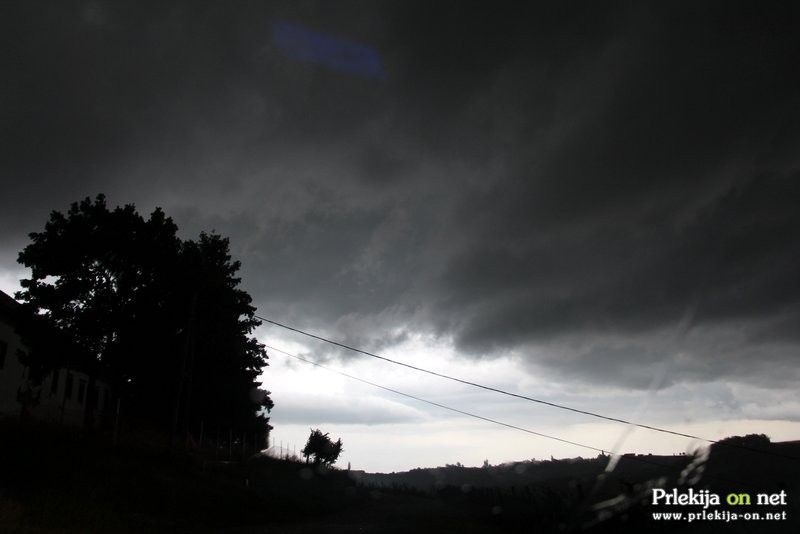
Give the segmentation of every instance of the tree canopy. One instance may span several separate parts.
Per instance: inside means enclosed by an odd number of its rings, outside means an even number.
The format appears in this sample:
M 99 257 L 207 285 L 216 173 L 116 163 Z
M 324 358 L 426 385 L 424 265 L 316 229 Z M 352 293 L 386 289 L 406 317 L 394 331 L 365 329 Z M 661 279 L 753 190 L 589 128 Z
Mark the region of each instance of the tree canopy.
M 750 449 L 761 450 L 769 448 L 771 441 L 767 435 L 763 434 L 757 434 L 753 433 L 742 436 L 730 436 L 717 441 L 712 445 L 712 449 L 717 450 L 728 447 L 744 449 Z
M 305 446 L 301 451 L 307 462 L 312 455 L 315 464 L 331 465 L 336 462 L 343 449 L 343 445 L 340 437 L 335 443 L 328 437 L 329 433 L 322 433 L 319 429 L 312 430 Z
M 268 392 L 260 389 L 257 379 L 268 362 L 264 346 L 250 336 L 259 323 L 249 295 L 238 287 L 240 263 L 230 257 L 228 238 L 202 232 L 197 240 L 178 239 L 176 224 L 158 208 L 145 220 L 132 205 L 109 209 L 103 195 L 72 204 L 67 214 L 53 210 L 43 232 L 30 233 L 31 242 L 19 255 L 18 261 L 31 269 L 31 279 L 21 280 L 22 290 L 16 294 L 36 319 L 20 332 L 32 352 L 28 358 L 43 372 L 65 366 L 78 366 L 90 375 L 90 383 L 99 375 L 111 381 L 128 414 L 144 425 L 170 431 L 200 422 L 221 425 L 239 431 L 266 433 L 269 421 L 264 415 L 273 405 Z M 34 332 L 37 320 L 56 328 L 75 350 L 58 350 Z

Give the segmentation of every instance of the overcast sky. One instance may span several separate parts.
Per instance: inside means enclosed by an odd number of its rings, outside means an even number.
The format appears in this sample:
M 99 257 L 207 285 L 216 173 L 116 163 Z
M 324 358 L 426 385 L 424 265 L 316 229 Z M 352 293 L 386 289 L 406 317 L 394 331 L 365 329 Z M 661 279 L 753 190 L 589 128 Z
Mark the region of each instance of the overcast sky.
M 537 398 L 715 438 L 736 433 L 765 432 L 778 439 L 800 439 L 800 117 L 798 7 L 792 3 L 644 2 L 338 2 L 20 2 L 0 6 L 0 178 L 0 289 L 13 292 L 26 274 L 15 261 L 30 232 L 42 230 L 49 212 L 103 192 L 111 205 L 134 203 L 143 215 L 160 205 L 186 238 L 212 229 L 228 237 L 260 315 L 380 354 Z M 353 467 L 388 471 L 426 465 L 594 454 L 441 410 L 272 353 L 264 385 L 273 392 L 275 437 L 302 448 L 310 426 L 341 436 Z M 257 333 L 262 342 L 380 384 L 488 417 L 609 450 L 625 432 L 622 426 L 485 393 L 338 350 L 266 324 Z M 683 451 L 692 443 L 637 431 L 620 449 Z

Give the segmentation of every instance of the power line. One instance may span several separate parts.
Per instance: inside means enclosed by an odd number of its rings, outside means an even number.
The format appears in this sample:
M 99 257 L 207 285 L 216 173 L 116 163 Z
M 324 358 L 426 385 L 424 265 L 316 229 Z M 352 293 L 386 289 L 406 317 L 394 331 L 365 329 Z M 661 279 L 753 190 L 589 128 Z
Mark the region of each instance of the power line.
M 686 433 L 679 432 L 651 425 L 642 424 L 571 407 L 564 405 L 515 393 L 448 375 L 388 358 L 360 349 L 263 317 L 254 314 L 255 318 L 274 325 L 329 344 L 390 363 L 459 383 L 508 396 L 544 405 L 605 420 L 624 424 L 652 431 L 683 437 L 712 444 L 718 444 L 728 447 L 798 461 L 798 458 L 774 452 L 762 450 L 740 445 L 731 444 Z M 375 384 L 370 383 L 356 377 L 349 377 L 377 387 L 384 389 L 453 411 L 534 434 L 549 437 L 522 428 L 485 418 L 419 398 Z M 575 444 L 595 450 L 603 450 L 579 444 Z M 326 368 L 314 362 L 303 360 L 320 367 Z M 348 376 L 335 370 L 331 371 Z M 562 441 L 560 438 L 551 438 Z M 294 355 L 289 355 L 300 359 Z
M 421 402 L 447 410 L 474 418 L 531 434 L 599 452 L 604 452 L 604 449 L 599 448 L 545 434 L 507 423 L 448 406 L 375 383 L 320 364 L 311 360 L 292 354 L 265 344 L 266 348 L 334 373 L 366 384 L 387 391 Z
M 269 349 L 320 368 L 368 385 L 447 410 L 501 426 L 530 434 L 598 452 L 605 455 L 605 449 L 598 448 L 593 446 L 542 433 L 511 424 L 455 408 L 381 385 L 323 365 L 313 361 L 268 345 L 264 346 Z M 684 467 L 664 464 L 636 456 L 624 456 L 630 460 L 667 469 L 683 471 Z M 714 476 L 721 480 L 729 480 L 723 477 Z
M 716 443 L 715 440 L 644 424 L 629 421 L 567 406 L 515 393 L 448 375 L 395 360 L 325 338 L 269 319 L 255 315 L 258 319 L 277 326 L 342 348 L 421 372 L 474 387 L 516 398 L 544 405 L 590 416 L 605 420 L 633 426 L 653 431 L 669 434 L 710 443 Z

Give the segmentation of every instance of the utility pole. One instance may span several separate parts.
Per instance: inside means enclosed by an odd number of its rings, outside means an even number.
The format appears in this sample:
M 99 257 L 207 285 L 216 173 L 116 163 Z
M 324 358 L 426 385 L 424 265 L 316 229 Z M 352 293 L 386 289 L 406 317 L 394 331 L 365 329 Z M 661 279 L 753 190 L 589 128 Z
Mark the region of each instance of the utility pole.
M 181 402 L 184 395 L 185 383 L 189 381 L 188 372 L 193 360 L 192 341 L 198 296 L 197 292 L 195 289 L 190 306 L 185 338 L 183 356 L 180 370 L 177 381 L 176 390 L 175 402 L 172 425 L 169 442 L 169 449 L 171 452 L 178 430 L 181 408 Z

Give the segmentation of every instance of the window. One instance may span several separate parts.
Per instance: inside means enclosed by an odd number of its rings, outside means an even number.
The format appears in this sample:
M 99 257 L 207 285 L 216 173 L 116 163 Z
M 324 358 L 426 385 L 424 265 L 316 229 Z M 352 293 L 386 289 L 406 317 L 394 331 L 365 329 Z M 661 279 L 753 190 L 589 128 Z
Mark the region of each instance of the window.
M 0 369 L 3 369 L 5 364 L 6 355 L 8 350 L 8 346 L 7 342 L 3 341 L 0 341 Z
M 88 402 L 90 402 L 92 406 L 96 409 L 98 409 L 99 396 L 100 392 L 99 388 L 96 384 L 89 392 Z
M 84 401 L 86 392 L 86 384 L 87 386 L 86 380 L 80 378 L 78 388 L 77 402 L 81 405 Z
M 67 399 L 71 399 L 72 397 L 73 383 L 74 379 L 72 373 L 68 373 L 67 375 L 65 387 L 65 398 Z
M 51 395 L 55 395 L 57 393 L 60 375 L 60 371 L 56 370 L 52 375 L 51 390 Z

